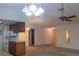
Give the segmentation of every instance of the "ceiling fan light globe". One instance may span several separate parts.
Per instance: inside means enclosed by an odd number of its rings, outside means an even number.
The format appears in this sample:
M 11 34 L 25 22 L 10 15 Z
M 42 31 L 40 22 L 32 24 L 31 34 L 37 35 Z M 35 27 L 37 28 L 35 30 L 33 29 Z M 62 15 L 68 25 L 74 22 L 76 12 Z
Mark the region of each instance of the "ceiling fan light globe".
M 31 12 L 27 12 L 26 14 L 25 12 L 25 15 L 30 16 L 32 16 L 32 13 Z
M 43 8 L 40 7 L 37 12 L 42 13 L 40 14 L 44 13 L 44 12 Z
M 26 5 L 22 10 L 22 12 L 23 12 L 25 13 L 30 11 L 28 9 Z
M 36 16 L 39 16 L 40 14 L 41 13 L 37 12 L 33 14 Z
M 36 5 L 32 4 L 34 5 L 29 6 L 29 10 L 32 12 L 36 12 L 37 10 L 37 9 Z

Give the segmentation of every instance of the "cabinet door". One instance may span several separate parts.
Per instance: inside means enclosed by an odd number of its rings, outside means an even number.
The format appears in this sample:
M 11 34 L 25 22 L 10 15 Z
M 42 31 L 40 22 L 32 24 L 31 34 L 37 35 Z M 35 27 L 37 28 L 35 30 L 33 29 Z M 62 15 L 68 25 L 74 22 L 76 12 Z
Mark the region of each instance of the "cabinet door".
M 26 51 L 25 50 L 25 42 L 17 42 L 16 45 L 16 55 L 25 55 Z
M 17 28 L 16 24 L 13 24 L 9 26 L 9 30 L 15 32 L 17 32 Z
M 16 55 L 16 43 L 12 42 L 9 42 L 9 53 L 10 53 L 14 55 Z
M 19 22 L 18 25 L 18 32 L 25 32 L 25 23 Z
M 19 22 L 14 24 L 13 24 L 9 26 L 11 32 L 12 31 L 16 33 L 21 32 L 25 32 L 25 23 L 21 22 Z

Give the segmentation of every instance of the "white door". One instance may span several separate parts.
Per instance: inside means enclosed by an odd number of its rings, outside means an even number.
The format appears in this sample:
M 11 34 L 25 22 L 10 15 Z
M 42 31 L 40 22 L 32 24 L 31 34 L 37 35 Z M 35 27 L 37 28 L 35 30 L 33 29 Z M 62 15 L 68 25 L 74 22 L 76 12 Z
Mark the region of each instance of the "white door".
M 0 24 L 0 50 L 4 49 L 3 48 L 3 44 L 4 38 L 3 32 L 4 32 L 3 26 L 4 25 Z

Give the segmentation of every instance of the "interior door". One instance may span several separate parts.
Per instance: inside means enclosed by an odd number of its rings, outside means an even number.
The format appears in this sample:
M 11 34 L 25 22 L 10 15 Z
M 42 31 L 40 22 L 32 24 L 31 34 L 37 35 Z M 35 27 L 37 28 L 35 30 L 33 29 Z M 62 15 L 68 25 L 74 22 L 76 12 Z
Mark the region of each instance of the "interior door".
M 30 29 L 29 32 L 29 45 L 32 46 L 34 45 L 34 38 L 35 30 L 34 29 Z

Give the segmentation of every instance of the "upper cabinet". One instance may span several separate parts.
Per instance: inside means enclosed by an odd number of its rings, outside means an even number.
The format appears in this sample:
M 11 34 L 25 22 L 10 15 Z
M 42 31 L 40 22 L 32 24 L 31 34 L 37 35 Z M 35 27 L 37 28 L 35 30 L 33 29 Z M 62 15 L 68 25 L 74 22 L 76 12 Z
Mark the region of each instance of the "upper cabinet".
M 9 30 L 14 32 L 17 33 L 21 32 L 25 32 L 25 23 L 23 22 L 17 22 L 19 23 L 12 24 L 9 26 Z

